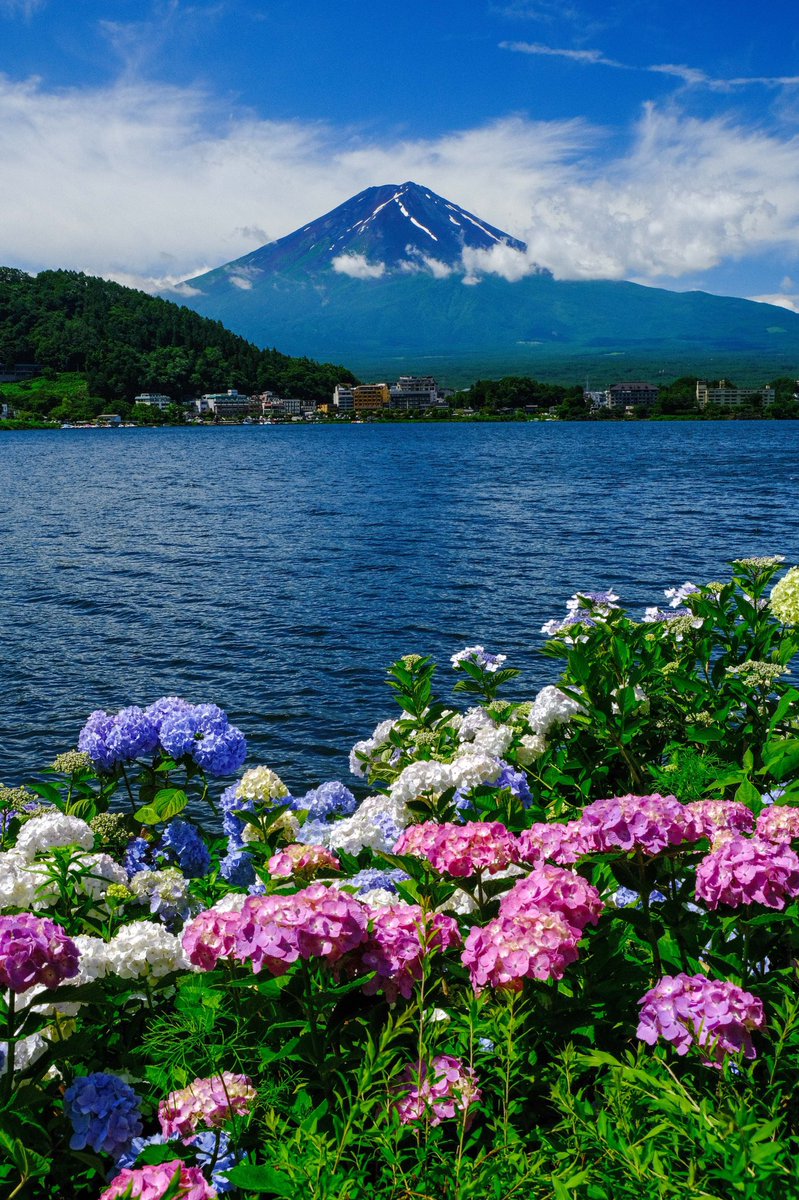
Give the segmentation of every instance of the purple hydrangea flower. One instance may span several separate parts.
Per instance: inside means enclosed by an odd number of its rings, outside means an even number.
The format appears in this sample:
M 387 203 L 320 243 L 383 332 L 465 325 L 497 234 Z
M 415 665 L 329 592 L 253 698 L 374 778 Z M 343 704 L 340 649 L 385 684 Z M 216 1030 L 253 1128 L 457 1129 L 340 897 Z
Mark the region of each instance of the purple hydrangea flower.
M 95 1151 L 118 1155 L 143 1130 L 139 1111 L 140 1099 L 132 1088 L 115 1074 L 96 1073 L 76 1078 L 64 1094 L 65 1111 L 74 1130 L 70 1143 L 71 1148 L 81 1150 L 88 1146 Z
M 342 783 L 338 781 L 331 781 L 321 784 L 318 788 L 310 790 L 304 796 L 293 800 L 293 806 L 298 810 L 306 810 L 310 818 L 324 820 L 336 815 L 350 816 L 357 808 L 357 801 L 353 793 Z
M 154 869 L 155 865 L 152 845 L 145 838 L 137 837 L 131 841 L 125 851 L 123 862 L 123 866 L 130 877 L 142 871 Z
M 396 884 L 407 880 L 411 877 L 399 868 L 386 869 L 376 868 L 366 868 L 350 878 L 347 882 L 349 886 L 357 887 L 357 894 L 361 895 L 377 889 L 388 891 L 394 893 L 398 891 Z
M 158 746 L 158 734 L 156 728 L 142 709 L 136 706 L 129 706 L 113 716 L 101 710 L 97 710 L 90 715 L 78 738 L 78 749 L 89 754 L 95 766 L 104 771 L 111 771 L 116 765 L 131 762 L 143 755 L 151 754 Z
M 38 984 L 54 989 L 62 980 L 75 977 L 79 970 L 79 950 L 60 925 L 49 919 L 38 917 L 30 913 L 0 916 L 0 988 L 7 988 L 19 994 Z
M 201 878 L 209 873 L 211 865 L 210 854 L 201 836 L 195 827 L 187 822 L 176 819 L 168 825 L 159 844 L 159 852 L 166 851 L 170 861 L 175 861 L 186 878 Z
M 109 714 L 102 710 L 95 710 L 88 718 L 78 737 L 78 749 L 89 755 L 94 765 L 101 770 L 111 771 L 117 760 L 114 751 L 109 744 L 109 740 L 113 724 L 113 717 Z
M 234 773 L 243 765 L 247 750 L 246 740 L 240 730 L 230 724 L 224 711 L 216 705 L 205 704 L 185 707 L 174 705 L 162 719 L 159 736 L 162 747 L 172 758 L 179 759 L 188 755 L 211 776 L 221 776 Z
M 164 721 L 179 714 L 189 710 L 193 707 L 186 701 L 178 697 L 166 696 L 156 701 L 145 710 L 145 714 L 151 722 L 159 735 Z

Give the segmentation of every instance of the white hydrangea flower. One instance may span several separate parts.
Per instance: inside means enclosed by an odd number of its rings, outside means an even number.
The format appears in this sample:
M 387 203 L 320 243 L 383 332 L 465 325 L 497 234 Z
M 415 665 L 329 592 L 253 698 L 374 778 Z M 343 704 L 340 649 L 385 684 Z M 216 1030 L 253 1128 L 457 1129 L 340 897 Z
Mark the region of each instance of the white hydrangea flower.
M 41 1033 L 33 1033 L 16 1042 L 14 1059 L 15 1073 L 23 1072 L 36 1063 L 47 1050 L 47 1044 Z M 0 1043 L 3 1060 L 7 1061 L 8 1049 L 8 1042 Z
M 143 920 L 124 926 L 108 944 L 108 956 L 111 972 L 123 978 L 137 978 L 146 975 L 156 979 L 177 970 L 194 970 L 185 954 L 179 937 L 172 934 L 162 926 Z
M 463 716 L 459 726 L 459 741 L 464 742 L 473 741 L 479 731 L 486 728 L 492 729 L 497 727 L 496 723 L 485 708 L 479 706 L 470 708 Z
M 0 854 L 0 909 L 13 908 L 31 911 L 36 907 L 36 891 L 42 879 L 29 868 L 28 861 L 24 854 L 14 849 Z
M 390 907 L 403 902 L 401 897 L 395 892 L 381 888 L 375 888 L 358 894 L 358 899 L 371 907 L 380 909 Z
M 503 757 L 507 751 L 513 738 L 514 731 L 509 725 L 503 725 L 485 726 L 478 730 L 474 738 L 473 745 L 475 749 L 497 758 Z
M 477 786 L 494 782 L 502 772 L 502 766 L 492 754 L 479 750 L 459 754 L 449 765 L 452 784 L 457 790 L 468 791 Z
M 361 761 L 361 755 L 367 759 L 371 758 L 372 754 L 386 743 L 397 722 L 392 719 L 388 719 L 378 724 L 370 737 L 356 743 L 351 750 L 349 758 L 349 765 L 351 773 L 362 778 L 366 776 L 366 764 Z
M 406 827 L 410 820 L 410 815 L 403 801 L 395 796 L 376 795 L 365 799 L 352 816 L 332 823 L 324 843 L 330 848 L 352 854 L 356 854 L 366 847 L 382 852 L 390 852 L 400 831 Z
M 16 848 L 30 860 L 38 853 L 57 847 L 76 845 L 86 850 L 91 850 L 94 845 L 94 834 L 89 825 L 82 819 L 56 811 L 31 818 L 22 827 L 17 839 Z
M 266 803 L 284 798 L 289 792 L 286 786 L 276 773 L 266 766 L 259 766 L 246 771 L 243 775 L 237 787 L 238 796 L 242 799 Z
M 241 912 L 245 902 L 248 898 L 247 893 L 229 892 L 212 905 L 209 911 L 224 912 Z
M 529 726 L 532 731 L 546 737 L 552 727 L 557 724 L 568 722 L 576 714 L 584 711 L 582 705 L 568 697 L 557 687 L 550 685 L 543 688 L 536 696 L 529 716 Z
M 450 765 L 436 761 L 421 760 L 408 764 L 390 787 L 391 798 L 405 804 L 423 794 L 441 795 L 445 791 L 455 786 Z
M 530 765 L 533 762 L 543 753 L 546 748 L 546 739 L 540 734 L 526 734 L 522 736 L 516 752 L 516 756 L 519 763 L 524 766 Z
M 108 954 L 108 944 L 101 938 L 85 935 L 78 935 L 72 938 L 80 953 L 79 966 L 79 974 L 72 979 L 64 982 L 61 986 L 65 987 L 69 985 L 77 986 L 95 981 L 106 976 L 112 968 Z
M 452 894 L 436 911 L 446 913 L 452 913 L 458 916 L 468 916 L 478 911 L 479 906 L 469 893 L 459 887 Z
M 664 594 L 669 601 L 670 607 L 674 608 L 681 607 L 688 596 L 699 593 L 701 589 L 689 581 L 686 581 L 683 585 L 673 588 L 665 589 Z
M 98 900 L 105 896 L 109 886 L 114 883 L 127 885 L 128 877 L 126 871 L 106 853 L 96 854 L 74 854 L 69 863 L 68 873 L 78 890 L 93 899 Z M 41 858 L 27 868 L 37 887 L 37 908 L 57 902 L 59 895 L 58 885 L 48 872 L 46 858 Z
M 274 831 L 280 831 L 290 840 L 294 840 L 299 832 L 300 828 L 300 823 L 294 814 L 290 812 L 285 812 L 276 823 L 269 827 Z M 244 826 L 240 836 L 243 843 L 246 844 L 261 841 L 261 832 L 257 826 L 247 822 Z

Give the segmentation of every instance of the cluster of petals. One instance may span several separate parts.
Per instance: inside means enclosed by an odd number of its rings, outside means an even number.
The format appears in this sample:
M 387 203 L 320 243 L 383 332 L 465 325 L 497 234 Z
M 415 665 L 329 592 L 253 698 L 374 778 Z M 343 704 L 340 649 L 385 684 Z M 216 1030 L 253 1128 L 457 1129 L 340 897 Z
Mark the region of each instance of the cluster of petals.
M 179 1196 L 181 1200 L 215 1200 L 218 1194 L 206 1181 L 199 1167 L 187 1167 L 179 1158 L 170 1162 L 133 1169 L 123 1169 L 103 1192 L 98 1200 L 160 1200 L 168 1193 Z M 180 1183 L 177 1193 L 169 1190 L 176 1177 Z
M 217 905 L 198 914 L 183 928 L 182 941 L 183 948 L 190 962 L 202 970 L 209 971 L 215 968 L 219 959 L 231 957 L 235 950 L 238 931 L 241 921 L 241 910 L 236 908 L 222 909 Z M 242 907 L 245 899 L 241 895 Z
M 285 974 L 294 961 L 320 958 L 332 965 L 366 940 L 368 915 L 365 906 L 354 897 L 335 888 L 318 883 L 292 895 L 251 896 L 244 902 L 236 936 L 235 957 L 244 962 L 250 962 L 255 973 L 265 968 L 274 976 Z
M 754 815 L 748 807 L 740 802 L 719 800 L 703 800 L 689 803 L 685 807 L 699 835 L 713 842 L 720 833 L 731 832 L 739 834 L 750 834 L 754 826 Z
M 756 829 L 759 837 L 767 841 L 786 843 L 799 839 L 799 807 L 787 805 L 778 805 L 763 809 L 758 817 Z
M 437 951 L 460 944 L 461 938 L 457 920 L 441 913 L 425 914 L 420 906 L 400 903 L 378 908 L 370 907 L 371 929 L 368 940 L 358 949 L 358 972 L 376 972 L 363 988 L 366 994 L 384 993 L 388 1001 L 393 1004 L 399 996 L 410 999 L 414 984 L 422 978 L 425 958 Z
M 462 1061 L 450 1055 L 440 1055 L 433 1058 L 429 1065 L 422 1063 L 406 1067 L 402 1076 L 401 1086 L 404 1094 L 395 1104 L 401 1123 L 406 1124 L 425 1121 L 434 1126 L 461 1113 L 468 1117 L 469 1109 L 480 1101 L 481 1095 L 473 1069 Z
M 520 860 L 517 839 L 499 822 L 470 822 L 463 824 L 426 822 L 420 825 L 411 827 L 403 833 L 395 848 L 396 854 L 407 854 L 425 857 L 437 871 L 456 877 L 469 877 L 484 869 L 493 874 Z
M 518 836 L 517 841 L 521 860 L 525 862 L 536 863 L 542 859 L 548 859 L 560 865 L 570 865 L 594 849 L 580 821 L 576 820 L 567 823 L 549 822 L 537 822 Z
M 637 1036 L 651 1046 L 661 1037 L 672 1044 L 680 1055 L 685 1055 L 694 1042 L 704 1051 L 706 1065 L 720 1066 L 726 1054 L 742 1053 L 747 1060 L 756 1057 L 750 1031 L 760 1028 L 765 1020 L 761 1000 L 731 982 L 711 980 L 702 975 L 679 974 L 662 978 L 643 998 Z
M 17 838 L 15 850 L 29 861 L 37 854 L 54 848 L 74 845 L 86 850 L 91 850 L 94 845 L 94 834 L 88 823 L 79 818 L 55 810 L 32 817 L 24 823 Z
M 201 1124 L 210 1129 L 223 1126 L 235 1115 L 244 1116 L 249 1112 L 257 1094 L 251 1080 L 245 1075 L 225 1071 L 220 1074 L 209 1078 L 197 1078 L 187 1087 L 172 1092 L 159 1104 L 158 1115 L 163 1136 L 167 1139 L 177 1137 L 189 1139 Z
M 754 903 L 780 910 L 785 907 L 786 899 L 799 895 L 799 858 L 788 845 L 771 842 L 758 837 L 747 838 L 735 835 L 712 851 L 698 865 L 696 875 L 696 895 L 713 910 L 721 904 L 733 907 Z
M 554 726 L 568 722 L 576 715 L 584 711 L 583 706 L 577 701 L 568 696 L 557 687 L 548 684 L 536 696 L 528 718 L 530 728 L 534 734 L 546 736 Z
M 278 877 L 287 877 L 300 876 L 311 877 L 321 871 L 326 870 L 338 871 L 342 868 L 339 858 L 322 845 L 295 843 L 287 846 L 269 859 L 268 868 L 270 875 Z
M 20 994 L 37 984 L 52 989 L 63 981 L 77 975 L 79 970 L 79 951 L 73 940 L 69 938 L 61 926 L 49 919 L 30 913 L 0 916 L 0 987 Z
M 698 840 L 700 836 L 688 807 L 682 804 L 672 795 L 664 796 L 656 794 L 641 796 L 631 794 L 595 801 L 583 810 L 580 824 L 587 843 L 593 851 L 602 852 L 617 849 L 627 851 L 639 849 L 648 855 L 657 855 L 669 847 Z
M 526 978 L 545 980 L 562 978 L 567 966 L 577 959 L 579 935 L 562 913 L 528 904 L 524 912 L 511 917 L 500 915 L 483 927 L 475 926 L 469 932 L 461 958 L 469 970 L 473 988 L 477 994 L 487 986 L 510 991 L 520 991 Z
M 547 909 L 562 916 L 578 938 L 589 923 L 595 926 L 604 906 L 597 889 L 576 873 L 551 864 L 541 864 L 527 876 L 516 883 L 502 898 L 500 905 L 500 917 L 523 918 L 529 909 Z

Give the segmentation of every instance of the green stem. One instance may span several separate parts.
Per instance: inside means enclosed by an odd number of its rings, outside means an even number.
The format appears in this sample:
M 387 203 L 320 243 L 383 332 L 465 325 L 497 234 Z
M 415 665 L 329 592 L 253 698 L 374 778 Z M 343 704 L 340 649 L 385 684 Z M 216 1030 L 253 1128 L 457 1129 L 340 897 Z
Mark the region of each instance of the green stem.
M 7 1055 L 6 1068 L 3 1080 L 3 1099 L 6 1103 L 10 1098 L 13 1086 L 13 1081 L 15 1061 L 15 994 L 14 990 L 9 990 L 7 1004 Z

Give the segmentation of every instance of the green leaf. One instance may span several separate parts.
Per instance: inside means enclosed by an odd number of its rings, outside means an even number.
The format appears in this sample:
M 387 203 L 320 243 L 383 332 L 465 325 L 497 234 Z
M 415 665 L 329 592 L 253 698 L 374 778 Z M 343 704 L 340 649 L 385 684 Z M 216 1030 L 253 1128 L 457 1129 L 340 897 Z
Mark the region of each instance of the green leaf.
M 238 1188 L 260 1193 L 267 1193 L 274 1196 L 294 1198 L 297 1194 L 297 1187 L 287 1176 L 268 1165 L 256 1165 L 242 1162 L 227 1174 L 228 1180 Z
M 169 788 L 171 789 L 163 789 L 156 794 L 152 802 L 136 812 L 135 818 L 139 823 L 148 825 L 168 821 L 181 812 L 188 805 L 188 796 L 180 789 Z

